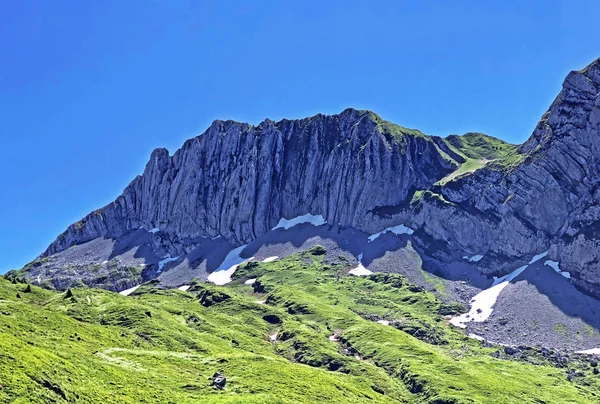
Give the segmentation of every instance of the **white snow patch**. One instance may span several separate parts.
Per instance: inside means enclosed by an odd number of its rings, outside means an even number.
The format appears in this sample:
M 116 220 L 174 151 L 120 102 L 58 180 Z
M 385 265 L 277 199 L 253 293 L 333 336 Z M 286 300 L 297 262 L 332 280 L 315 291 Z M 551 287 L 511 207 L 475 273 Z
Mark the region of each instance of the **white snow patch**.
M 176 257 L 170 258 L 172 257 L 168 256 L 166 257 L 160 261 L 159 262 L 159 267 L 158 272 L 161 272 L 164 266 L 170 262 L 176 261 L 181 257 Z
M 262 260 L 262 262 L 266 263 L 275 261 L 276 260 L 280 257 L 276 256 L 270 256 L 272 257 L 268 257 Z
M 208 276 L 208 281 L 213 283 L 217 285 L 224 285 L 231 282 L 231 277 L 239 265 L 254 258 L 254 256 L 246 259 L 242 258 L 239 255 L 247 245 L 243 245 L 234 249 L 229 252 L 223 261 L 217 269 Z
M 245 285 L 253 285 L 256 281 L 258 279 L 254 278 L 253 279 L 249 279 L 244 282 Z
M 566 271 L 561 271 L 559 265 L 558 261 L 546 260 L 544 263 L 544 265 L 550 266 L 553 270 L 564 277 L 568 279 L 572 278 L 571 277 L 570 273 Z
M 259 304 L 263 305 L 267 302 L 264 300 L 259 300 L 255 302 L 258 304 Z
M 483 257 L 483 255 L 475 255 L 470 257 L 468 256 L 463 256 L 463 260 L 464 259 L 470 262 L 476 262 L 480 261 Z
M 183 285 L 177 288 L 178 290 L 186 292 L 187 291 L 190 289 L 191 285 Z
M 118 293 L 124 296 L 128 296 L 141 286 L 140 284 L 129 289 L 124 290 Z
M 272 341 L 277 341 L 277 339 L 278 333 L 276 332 L 273 334 L 269 335 L 269 339 Z
M 333 333 L 335 334 L 332 334 L 329 338 L 330 341 L 337 342 L 339 341 L 339 335 L 337 333 Z
M 379 320 L 376 322 L 385 326 L 389 326 L 390 325 L 390 321 L 386 320 Z
M 586 350 L 578 351 L 576 353 L 592 355 L 600 355 L 600 348 L 595 348 Z
M 149 231 L 150 232 L 154 234 L 160 231 L 160 229 L 158 228 L 154 228 Z
M 211 238 L 211 240 L 215 240 L 220 238 L 221 237 L 219 234 L 218 236 Z
M 102 265 L 104 265 L 108 263 L 108 260 L 106 260 L 102 262 Z
M 363 266 L 362 261 L 363 253 L 361 253 L 357 256 L 359 265 L 351 270 L 350 269 L 349 274 L 356 276 L 364 276 L 371 275 L 373 272 L 367 269 Z
M 91 300 L 90 295 L 88 295 L 86 296 L 88 304 L 92 303 L 91 302 Z
M 502 277 L 498 278 L 494 278 L 494 282 L 490 288 L 484 290 L 471 299 L 471 306 L 469 312 L 465 313 L 450 320 L 450 323 L 461 328 L 466 328 L 466 323 L 471 321 L 482 322 L 488 319 L 492 313 L 493 308 L 500 293 L 510 282 L 524 271 L 529 265 L 534 263 L 546 256 L 547 252 L 534 256 L 529 263 Z
M 37 283 L 38 285 L 41 284 L 41 277 L 39 274 L 37 277 Z
M 368 241 L 371 242 L 378 238 L 380 236 L 388 232 L 391 232 L 397 235 L 406 234 L 410 235 L 414 233 L 414 230 L 413 230 L 406 226 L 402 224 L 399 225 L 391 227 L 389 227 L 383 230 L 368 237 Z
M 290 219 L 281 218 L 279 222 L 272 230 L 280 228 L 284 228 L 286 230 L 299 224 L 305 223 L 309 223 L 315 226 L 319 226 L 326 223 L 325 219 L 320 215 L 313 215 L 307 212 L 307 214 Z
M 547 256 L 548 252 L 547 250 L 546 252 L 539 254 L 533 257 L 529 263 L 530 264 L 532 264 Z
M 485 341 L 485 338 L 482 337 L 478 335 L 471 333 L 467 335 L 469 336 L 467 337 L 481 341 Z

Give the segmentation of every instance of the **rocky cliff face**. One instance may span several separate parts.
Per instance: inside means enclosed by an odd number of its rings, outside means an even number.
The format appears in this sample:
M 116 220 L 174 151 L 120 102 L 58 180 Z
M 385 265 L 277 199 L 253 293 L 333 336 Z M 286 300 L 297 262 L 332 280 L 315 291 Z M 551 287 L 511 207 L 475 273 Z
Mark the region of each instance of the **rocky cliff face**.
M 140 227 L 148 229 L 157 228 L 186 244 L 198 238 L 222 236 L 233 245 L 244 244 L 273 228 L 282 217 L 290 218 L 308 213 L 320 214 L 329 222 L 360 228 L 378 227 L 371 212 L 377 207 L 401 204 L 412 196 L 415 189 L 426 188 L 455 169 L 459 163 L 440 150 L 432 138 L 385 122 L 371 112 L 348 109 L 339 115 L 329 116 L 320 115 L 302 120 L 265 121 L 256 127 L 231 121 L 215 121 L 204 134 L 188 141 L 171 157 L 165 149 L 158 149 L 153 152 L 142 176 L 137 177 L 113 203 L 89 215 L 81 221 L 69 227 L 48 249 L 44 255 L 50 255 L 82 242 L 101 236 L 118 237 Z
M 201 240 L 220 236 L 233 246 L 245 244 L 269 231 L 283 218 L 291 218 L 309 213 L 323 216 L 328 223 L 351 227 L 370 233 L 404 222 L 414 229 L 414 244 L 427 254 L 443 261 L 457 261 L 471 255 L 484 255 L 475 265 L 484 273 L 501 275 L 528 261 L 532 255 L 549 250 L 549 258 L 560 262 L 561 270 L 571 272 L 573 283 L 600 297 L 600 207 L 600 59 L 584 69 L 568 75 L 560 93 L 527 142 L 518 147 L 478 134 L 441 138 L 433 137 L 386 122 L 371 112 L 349 109 L 332 116 L 319 115 L 301 120 L 265 121 L 256 126 L 229 121 L 215 121 L 204 134 L 188 141 L 172 156 L 164 149 L 154 150 L 142 176 L 137 177 L 113 203 L 92 213 L 62 233 L 41 257 L 47 257 L 98 237 L 123 238 L 138 229 L 160 229 L 160 238 L 152 242 L 172 256 L 189 253 Z
M 425 198 L 416 205 L 413 226 L 420 228 L 422 244 L 429 247 L 436 245 L 435 253 L 447 259 L 456 259 L 464 251 L 485 256 L 478 264 L 482 271 L 504 272 L 539 252 L 550 250 L 549 258 L 560 262 L 562 269 L 570 272 L 575 283 L 599 296 L 600 273 L 598 236 L 600 210 L 598 206 L 600 175 L 600 59 L 583 70 L 570 73 L 564 82 L 563 89 L 539 123 L 530 139 L 518 149 L 522 155 L 508 162 L 497 161 L 470 175 L 461 177 L 435 190 L 443 196 L 444 203 L 436 198 Z M 440 251 L 436 248 L 440 242 L 446 247 Z

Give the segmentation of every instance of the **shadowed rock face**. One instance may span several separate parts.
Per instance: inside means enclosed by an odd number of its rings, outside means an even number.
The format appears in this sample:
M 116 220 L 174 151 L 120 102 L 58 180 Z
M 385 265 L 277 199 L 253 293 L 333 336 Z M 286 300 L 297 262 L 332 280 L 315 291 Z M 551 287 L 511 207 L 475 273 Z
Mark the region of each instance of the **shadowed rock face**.
M 320 115 L 301 120 L 265 121 L 256 126 L 229 121 L 215 121 L 204 134 L 188 141 L 171 157 L 165 149 L 154 150 L 142 176 L 137 177 L 114 202 L 70 226 L 41 256 L 45 257 L 100 237 L 120 239 L 137 229 L 161 228 L 160 236 L 151 237 L 152 248 L 176 256 L 191 252 L 201 239 L 221 236 L 232 246 L 246 244 L 272 229 L 282 217 L 291 218 L 309 213 L 323 216 L 327 222 L 374 233 L 388 226 L 405 223 L 415 230 L 412 241 L 427 255 L 448 262 L 461 260 L 464 255 L 484 255 L 483 259 L 473 264 L 483 273 L 501 275 L 529 261 L 532 255 L 549 250 L 549 258 L 560 262 L 562 270 L 570 271 L 574 284 L 600 297 L 600 206 L 600 59 L 583 70 L 569 74 L 559 95 L 540 121 L 531 137 L 508 158 L 481 161 L 484 168 L 458 175 L 451 174 L 466 160 L 466 151 L 457 146 L 460 136 L 443 139 L 393 125 L 368 111 L 346 110 L 338 115 Z

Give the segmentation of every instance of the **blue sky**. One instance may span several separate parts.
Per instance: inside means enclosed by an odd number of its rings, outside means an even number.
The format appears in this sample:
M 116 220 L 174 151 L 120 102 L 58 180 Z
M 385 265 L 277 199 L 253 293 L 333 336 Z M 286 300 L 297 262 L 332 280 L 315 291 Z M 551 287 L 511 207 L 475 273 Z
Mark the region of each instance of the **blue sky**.
M 166 147 L 173 153 L 186 139 L 202 132 L 215 119 L 233 119 L 255 123 L 264 119 L 299 118 L 320 113 L 336 113 L 348 107 L 371 109 L 390 121 L 437 135 L 481 131 L 515 143 L 524 141 L 558 92 L 568 71 L 581 68 L 600 56 L 595 16 L 600 15 L 599 1 L 500 1 L 291 1 L 152 1 L 114 0 L 92 1 L 0 1 L 0 172 L 2 183 L 0 202 L 0 272 L 20 267 L 38 255 L 62 230 L 91 211 L 112 201 L 143 168 L 153 148 Z

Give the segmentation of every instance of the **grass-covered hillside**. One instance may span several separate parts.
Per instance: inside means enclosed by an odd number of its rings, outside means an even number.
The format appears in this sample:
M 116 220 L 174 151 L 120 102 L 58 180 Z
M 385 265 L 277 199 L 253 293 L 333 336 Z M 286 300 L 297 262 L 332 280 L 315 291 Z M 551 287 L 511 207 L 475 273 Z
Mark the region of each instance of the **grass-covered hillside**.
M 554 352 L 533 349 L 512 351 L 484 345 L 448 325 L 447 318 L 462 308 L 443 303 L 399 275 L 377 274 L 366 277 L 349 277 L 346 262 L 323 263 L 323 248 L 318 248 L 272 263 L 249 263 L 238 269 L 235 282 L 223 287 L 196 282 L 188 291 L 157 290 L 149 283 L 127 297 L 103 290 L 82 288 L 58 293 L 0 278 L 0 402 L 24 403 L 318 403 L 597 403 L 600 395 L 600 381 L 592 362 L 582 358 L 556 361 Z M 223 390 L 210 386 L 215 372 L 221 372 L 228 380 Z

